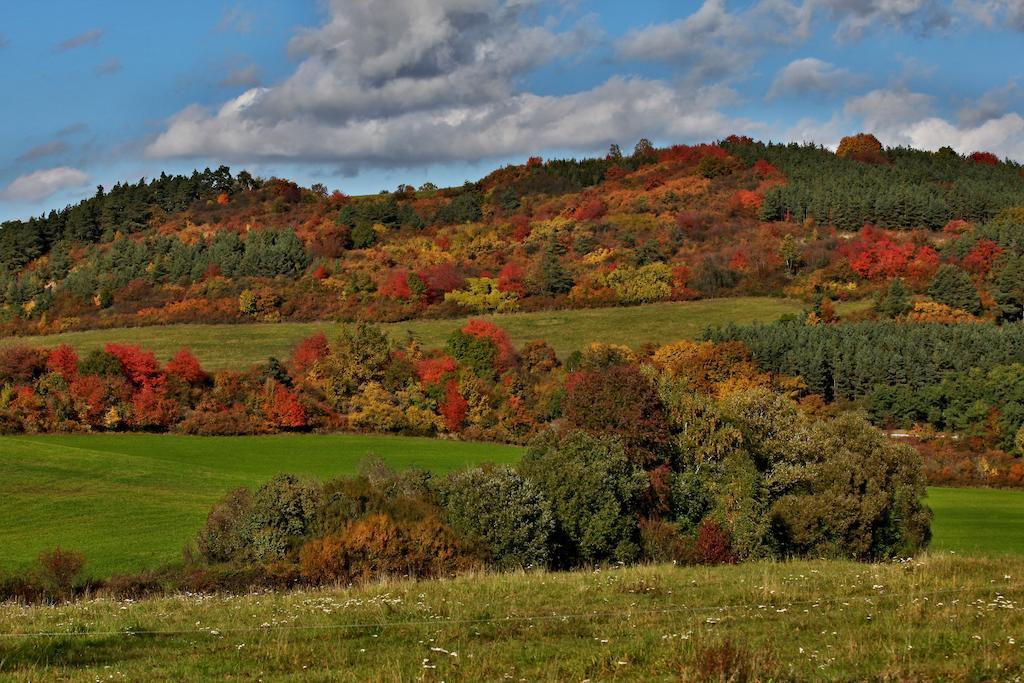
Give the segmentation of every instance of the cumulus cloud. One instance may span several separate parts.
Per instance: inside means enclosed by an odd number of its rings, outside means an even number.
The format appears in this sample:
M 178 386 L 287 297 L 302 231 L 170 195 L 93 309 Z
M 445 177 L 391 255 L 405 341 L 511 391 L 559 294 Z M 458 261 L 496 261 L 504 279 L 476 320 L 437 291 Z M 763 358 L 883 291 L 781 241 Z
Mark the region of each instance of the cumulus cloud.
M 1016 110 L 1024 100 L 1024 90 L 1014 80 L 1005 86 L 985 92 L 979 97 L 973 99 L 958 112 L 960 124 L 969 127 L 976 127 L 987 121 L 1001 116 L 1008 111 Z
M 28 150 L 18 157 L 15 161 L 22 162 L 29 161 L 65 153 L 69 149 L 69 145 L 63 140 L 58 139 L 34 147 Z
M 235 160 L 297 160 L 330 162 L 349 166 L 405 166 L 448 161 L 470 161 L 549 148 L 595 149 L 621 137 L 669 135 L 676 139 L 717 135 L 735 124 L 717 110 L 729 92 L 721 89 L 685 93 L 657 80 L 615 77 L 592 89 L 563 95 L 538 95 L 519 88 L 523 75 L 552 60 L 581 52 L 593 32 L 586 24 L 561 32 L 525 21 L 524 3 L 493 0 L 447 0 L 427 2 L 333 0 L 326 24 L 298 35 L 289 47 L 301 61 L 292 75 L 274 87 L 251 89 L 214 110 L 194 105 L 178 113 L 148 147 L 147 154 L 157 157 L 215 156 Z
M 857 80 L 850 71 L 816 58 L 805 58 L 793 61 L 781 70 L 770 87 L 767 98 L 774 99 L 782 96 L 831 93 L 839 90 Z
M 910 140 L 906 133 L 908 126 L 923 119 L 931 114 L 934 104 L 934 98 L 927 94 L 901 89 L 877 89 L 860 96 L 849 99 L 844 106 L 844 114 L 859 120 L 862 130 L 876 134 L 888 144 L 908 144 Z
M 62 52 L 97 43 L 103 36 L 105 32 L 101 29 L 93 29 L 67 39 L 56 46 L 57 52 Z
M 993 151 L 999 156 L 1005 156 L 1019 160 L 1024 159 L 1024 117 L 1012 111 L 997 118 L 991 118 L 976 126 L 956 125 L 940 118 L 932 117 L 921 120 L 907 127 L 905 134 L 913 146 L 933 150 L 943 146 L 949 146 L 961 153 L 966 154 L 976 151 Z
M 69 167 L 59 167 L 38 171 L 18 177 L 3 191 L 2 196 L 8 200 L 32 202 L 43 200 L 51 196 L 60 190 L 81 187 L 88 182 L 88 175 L 81 170 Z
M 869 29 L 886 28 L 926 34 L 950 27 L 953 21 L 953 16 L 948 5 L 940 0 L 815 0 L 839 22 L 835 34 L 838 39 L 855 40 L 860 39 Z
M 674 21 L 631 30 L 615 46 L 619 58 L 669 62 L 689 68 L 691 80 L 707 80 L 735 73 L 755 58 L 755 46 L 770 42 L 785 44 L 804 40 L 809 34 L 812 4 L 808 1 L 801 5 L 781 0 L 762 0 L 743 12 L 730 12 L 724 0 L 705 0 L 696 12 Z
M 959 11 L 988 27 L 1001 25 L 1018 30 L 1024 31 L 1024 0 L 956 0 L 954 4 Z

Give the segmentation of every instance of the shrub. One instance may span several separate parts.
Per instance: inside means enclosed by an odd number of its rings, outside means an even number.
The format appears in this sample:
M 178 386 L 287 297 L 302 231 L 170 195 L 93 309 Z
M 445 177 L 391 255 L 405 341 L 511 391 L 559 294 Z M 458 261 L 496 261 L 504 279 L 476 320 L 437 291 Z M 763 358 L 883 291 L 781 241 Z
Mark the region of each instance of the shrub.
M 251 513 L 243 533 L 246 544 L 246 555 L 258 561 L 282 559 L 290 552 L 312 526 L 321 500 L 319 484 L 301 479 L 293 475 L 281 474 L 259 488 L 253 496 Z
M 662 520 L 652 519 L 645 519 L 640 521 L 639 527 L 643 554 L 643 559 L 652 562 L 674 562 L 680 564 L 693 564 L 696 560 L 694 541 L 681 533 L 677 525 Z
M 469 565 L 452 532 L 434 517 L 415 522 L 396 522 L 386 514 L 374 514 L 359 520 L 351 522 L 340 532 L 308 541 L 302 548 L 299 555 L 300 572 L 305 579 L 314 583 L 367 581 L 386 576 L 436 577 L 452 573 Z
M 246 546 L 246 529 L 252 509 L 252 495 L 248 488 L 240 488 L 229 493 L 214 505 L 196 539 L 196 549 L 208 562 L 227 562 L 240 558 Z
M 731 564 L 738 562 L 738 557 L 732 546 L 732 541 L 730 532 L 716 521 L 708 519 L 702 522 L 697 529 L 697 536 L 695 550 L 696 559 L 703 564 Z
M 440 495 L 445 520 L 469 547 L 477 549 L 489 564 L 499 569 L 506 569 L 547 566 L 550 561 L 550 545 L 554 524 L 550 505 L 535 484 L 525 479 L 513 469 L 506 467 L 469 469 L 450 474 L 440 486 Z
M 58 547 L 53 550 L 40 553 L 37 559 L 39 578 L 44 587 L 51 591 L 56 595 L 65 596 L 70 594 L 85 565 L 85 557 L 81 552 L 65 550 Z
M 620 439 L 608 436 L 593 436 L 578 430 L 564 431 L 548 430 L 537 437 L 531 444 L 520 465 L 522 476 L 535 483 L 550 503 L 555 519 L 555 544 L 558 549 L 552 564 L 562 567 L 611 561 L 632 562 L 639 557 L 638 509 L 648 485 L 646 475 L 628 459 Z

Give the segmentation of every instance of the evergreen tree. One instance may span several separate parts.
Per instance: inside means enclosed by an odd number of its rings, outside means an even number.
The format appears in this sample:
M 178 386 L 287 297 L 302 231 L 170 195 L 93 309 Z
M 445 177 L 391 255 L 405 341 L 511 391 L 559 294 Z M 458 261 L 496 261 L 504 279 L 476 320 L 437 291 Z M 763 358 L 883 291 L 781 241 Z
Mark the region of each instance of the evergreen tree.
M 981 312 L 981 301 L 973 282 L 967 273 L 949 264 L 940 267 L 933 278 L 928 289 L 928 295 L 937 302 L 976 315 Z
M 909 290 L 905 286 L 902 279 L 897 278 L 892 281 L 888 290 L 880 297 L 875 306 L 875 311 L 880 315 L 890 318 L 897 318 L 907 313 L 911 308 L 911 298 Z

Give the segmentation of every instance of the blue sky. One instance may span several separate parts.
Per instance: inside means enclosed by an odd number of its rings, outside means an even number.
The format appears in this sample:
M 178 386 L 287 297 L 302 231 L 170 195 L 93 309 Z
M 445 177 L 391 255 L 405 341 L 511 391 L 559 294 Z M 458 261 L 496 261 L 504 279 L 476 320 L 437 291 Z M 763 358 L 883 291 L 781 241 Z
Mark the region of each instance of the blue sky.
M 657 2 L 534 0 L 180 0 L 174 3 L 57 1 L 0 6 L 0 86 L 6 94 L 0 115 L 0 219 L 23 218 L 90 196 L 97 185 L 222 164 L 359 194 L 429 181 L 447 185 L 478 177 L 497 165 L 539 155 L 600 154 L 613 141 L 628 149 L 643 135 L 661 143 L 709 141 L 732 133 L 833 145 L 845 134 L 868 129 L 888 145 L 951 146 L 964 153 L 980 149 L 1024 161 L 1024 73 L 1024 0 L 720 0 Z

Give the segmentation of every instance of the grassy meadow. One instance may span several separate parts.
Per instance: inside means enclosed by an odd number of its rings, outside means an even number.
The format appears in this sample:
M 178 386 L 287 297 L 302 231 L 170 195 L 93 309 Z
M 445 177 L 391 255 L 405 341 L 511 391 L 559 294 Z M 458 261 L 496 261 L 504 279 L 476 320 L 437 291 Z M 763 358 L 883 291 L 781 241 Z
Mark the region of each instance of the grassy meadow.
M 800 313 L 807 305 L 795 300 L 760 297 L 743 297 L 685 302 L 660 303 L 638 306 L 478 316 L 493 321 L 505 328 L 516 345 L 539 339 L 547 340 L 562 357 L 594 341 L 620 344 L 635 347 L 647 342 L 661 343 L 698 337 L 705 327 L 729 323 L 771 322 L 786 314 Z M 324 322 L 172 325 L 73 332 L 35 337 L 22 337 L 0 340 L 0 345 L 20 343 L 50 347 L 65 343 L 83 351 L 99 348 L 110 342 L 137 344 L 154 352 L 164 362 L 182 347 L 189 347 L 209 370 L 246 368 L 271 356 L 286 358 L 298 341 L 318 331 L 334 336 L 341 324 Z M 426 347 L 442 347 L 450 334 L 468 319 L 416 320 L 382 325 L 397 340 L 412 332 Z M 859 305 L 854 303 L 837 307 L 840 313 Z
M 372 435 L 288 435 L 253 437 L 195 437 L 174 435 L 114 434 L 104 435 L 0 436 L 0 535 L 4 540 L 0 570 L 15 570 L 29 565 L 40 551 L 59 545 L 84 552 L 88 561 L 86 572 L 95 576 L 145 569 L 180 559 L 182 549 L 200 527 L 212 504 L 234 487 L 259 485 L 282 471 L 321 478 L 354 473 L 361 459 L 375 454 L 396 468 L 421 467 L 440 472 L 484 462 L 511 463 L 518 459 L 523 449 L 495 444 Z M 1024 491 L 932 488 L 927 502 L 935 511 L 933 549 L 968 555 L 1024 555 Z
M 817 561 L 684 568 L 667 565 L 566 573 L 488 574 L 425 582 L 390 581 L 355 588 L 226 596 L 185 595 L 136 601 L 94 600 L 54 607 L 9 605 L 0 611 L 0 677 L 12 681 L 73 680 L 478 681 L 508 680 L 553 681 L 743 681 L 747 680 L 816 681 L 1014 681 L 1024 673 L 1024 558 L 976 559 L 928 554 L 907 563 L 865 564 Z
M 519 448 L 493 444 L 373 435 L 289 435 L 254 437 L 197 437 L 173 435 L 122 434 L 118 435 L 61 435 L 0 437 L 0 539 L 0 570 L 15 570 L 30 564 L 41 550 L 59 545 L 86 553 L 86 574 L 101 576 L 153 567 L 180 559 L 183 546 L 196 534 L 212 504 L 230 490 L 242 486 L 258 486 L 282 471 L 321 478 L 354 473 L 360 461 L 370 454 L 381 458 L 396 468 L 420 467 L 440 472 L 484 462 L 511 462 L 519 458 Z

